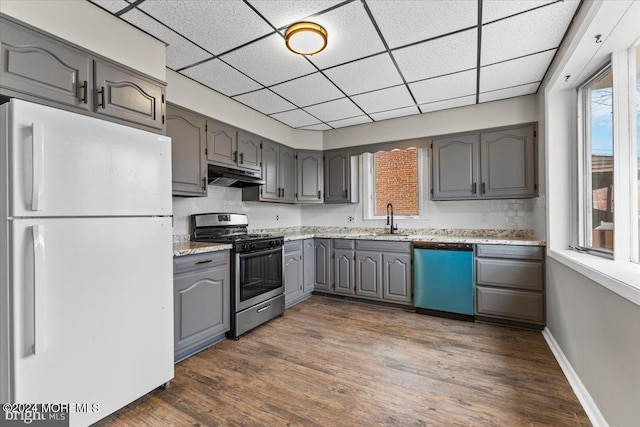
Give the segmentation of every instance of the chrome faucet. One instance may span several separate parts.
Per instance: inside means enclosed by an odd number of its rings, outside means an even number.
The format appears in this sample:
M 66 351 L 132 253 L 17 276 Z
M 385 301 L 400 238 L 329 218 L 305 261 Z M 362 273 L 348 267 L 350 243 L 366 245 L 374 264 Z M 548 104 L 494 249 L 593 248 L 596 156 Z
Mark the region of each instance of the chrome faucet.
M 386 209 L 387 207 L 387 220 L 386 225 L 390 226 L 389 234 L 393 234 L 395 233 L 393 232 L 398 230 L 397 225 L 394 226 L 393 221 L 394 223 L 393 205 L 390 203 L 388 203 Z

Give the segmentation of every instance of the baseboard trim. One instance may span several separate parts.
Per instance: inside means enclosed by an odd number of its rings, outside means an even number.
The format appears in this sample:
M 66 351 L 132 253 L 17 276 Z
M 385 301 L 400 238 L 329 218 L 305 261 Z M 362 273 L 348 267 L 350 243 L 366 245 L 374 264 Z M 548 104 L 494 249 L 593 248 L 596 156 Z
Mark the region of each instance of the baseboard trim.
M 586 413 L 593 426 L 598 427 L 610 427 L 609 426 L 593 399 L 566 357 L 559 345 L 547 327 L 541 332 L 574 392 Z

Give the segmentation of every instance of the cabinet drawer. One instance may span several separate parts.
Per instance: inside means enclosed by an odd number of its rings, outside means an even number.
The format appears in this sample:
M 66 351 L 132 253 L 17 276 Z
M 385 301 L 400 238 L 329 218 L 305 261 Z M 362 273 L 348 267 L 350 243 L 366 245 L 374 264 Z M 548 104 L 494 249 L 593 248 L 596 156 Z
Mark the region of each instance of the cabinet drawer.
M 301 240 L 295 240 L 293 241 L 289 241 L 284 243 L 284 253 L 287 254 L 291 253 L 300 252 L 302 251 L 302 247 L 303 241 Z
M 544 272 L 542 263 L 533 261 L 509 260 L 476 258 L 476 276 L 478 284 L 496 286 L 501 287 L 543 291 Z
M 382 252 L 391 252 L 410 253 L 410 249 L 411 243 L 407 242 L 393 242 L 383 241 L 361 240 L 355 240 L 355 249 L 358 250 L 379 251 Z
M 525 259 L 542 260 L 544 255 L 544 248 L 537 246 L 527 246 L 505 245 L 490 245 L 480 244 L 476 246 L 476 253 L 478 257 L 510 258 Z
M 353 250 L 355 248 L 355 244 L 354 240 L 342 239 L 334 239 L 333 242 L 333 248 L 336 249 L 349 249 Z
M 226 251 L 221 251 L 199 254 L 176 257 L 175 256 L 173 261 L 174 267 L 174 274 L 184 273 L 185 272 L 205 268 L 210 268 L 221 265 L 228 265 L 230 258 L 229 251 L 225 250 Z
M 491 288 L 480 286 L 476 286 L 476 314 L 523 322 L 536 323 L 544 324 L 544 295 L 539 292 L 533 292 L 514 290 Z

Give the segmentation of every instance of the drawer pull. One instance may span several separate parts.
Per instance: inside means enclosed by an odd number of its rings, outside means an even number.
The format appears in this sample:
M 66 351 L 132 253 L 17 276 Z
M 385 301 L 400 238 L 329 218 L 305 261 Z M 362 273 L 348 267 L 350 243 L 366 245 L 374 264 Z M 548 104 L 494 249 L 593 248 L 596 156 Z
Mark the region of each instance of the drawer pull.
M 204 264 L 212 262 L 214 260 L 208 259 L 210 260 L 205 260 L 196 262 L 196 264 Z
M 257 310 L 257 313 L 260 313 L 266 310 L 270 307 L 270 304 Z

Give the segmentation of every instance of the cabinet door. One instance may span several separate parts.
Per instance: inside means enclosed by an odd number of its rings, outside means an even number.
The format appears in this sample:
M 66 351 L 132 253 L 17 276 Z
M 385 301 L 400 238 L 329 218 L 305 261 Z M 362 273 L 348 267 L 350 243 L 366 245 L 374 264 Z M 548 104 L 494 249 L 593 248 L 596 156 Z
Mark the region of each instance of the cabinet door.
M 175 321 L 174 325 L 175 345 L 174 351 L 178 357 L 184 349 L 194 347 L 229 330 L 230 326 L 230 308 L 228 255 L 225 264 L 208 269 L 177 275 L 174 280 L 174 309 Z
M 297 201 L 307 203 L 322 203 L 323 169 L 323 161 L 321 152 L 308 152 L 300 151 L 297 155 Z
M 296 162 L 294 150 L 288 148 L 284 146 L 280 146 L 279 157 L 279 181 L 281 189 L 281 194 L 280 201 L 295 203 L 296 181 Z
M 387 301 L 410 304 L 412 300 L 411 259 L 411 254 L 405 254 L 383 253 L 383 299 Z
M 238 167 L 242 169 L 261 171 L 261 158 L 260 137 L 242 131 L 238 131 Z
M 213 121 L 207 121 L 207 160 L 220 165 L 237 167 L 237 134 L 236 129 L 221 123 Z
M 508 320 L 540 324 L 544 324 L 544 294 L 541 292 L 529 292 L 525 291 L 476 286 L 476 314 Z
M 205 151 L 206 147 L 206 122 L 205 118 L 169 104 L 167 108 L 167 134 L 172 140 L 172 172 L 173 194 L 183 196 L 206 196 L 206 186 L 207 172 Z
M 332 290 L 331 267 L 332 267 L 331 258 L 331 239 L 314 239 L 315 250 L 315 254 L 314 258 L 315 262 L 315 270 L 314 289 L 328 292 Z
M 382 298 L 382 253 L 378 252 L 371 252 L 357 251 L 355 259 L 355 295 L 364 296 L 378 299 Z
M 336 151 L 330 151 L 325 153 L 325 203 L 343 203 L 349 201 L 350 181 L 350 158 L 347 150 L 338 150 Z
M 303 242 L 303 291 L 305 294 L 314 291 L 315 266 L 315 250 L 314 239 L 305 239 Z
M 287 305 L 301 295 L 303 286 L 302 281 L 303 269 L 302 252 L 299 246 L 297 251 L 284 255 L 284 281 L 285 305 Z M 293 242 L 299 244 L 302 242 Z
M 352 250 L 334 249 L 334 291 L 337 293 L 351 295 L 355 294 L 353 261 L 354 259 L 354 251 Z
M 139 124 L 156 129 L 163 130 L 165 125 L 164 106 L 164 86 L 126 71 L 114 65 L 95 59 L 94 64 L 95 83 L 94 110 L 98 114 L 117 119 Z
M 265 184 L 261 186 L 261 200 L 271 200 L 275 201 L 279 200 L 280 190 L 278 179 L 279 144 L 266 140 L 262 140 L 262 178 L 265 182 Z
M 464 135 L 437 139 L 433 140 L 432 161 L 432 200 L 466 199 L 478 197 L 480 193 L 478 178 L 479 170 L 479 135 Z
M 91 59 L 84 53 L 2 18 L 0 65 L 0 83 L 3 93 L 14 94 L 25 94 L 88 111 L 90 110 L 92 91 Z
M 481 193 L 483 197 L 498 198 L 531 197 L 536 195 L 535 171 L 534 126 L 529 126 L 520 128 L 511 129 L 481 134 L 481 160 L 482 176 Z

